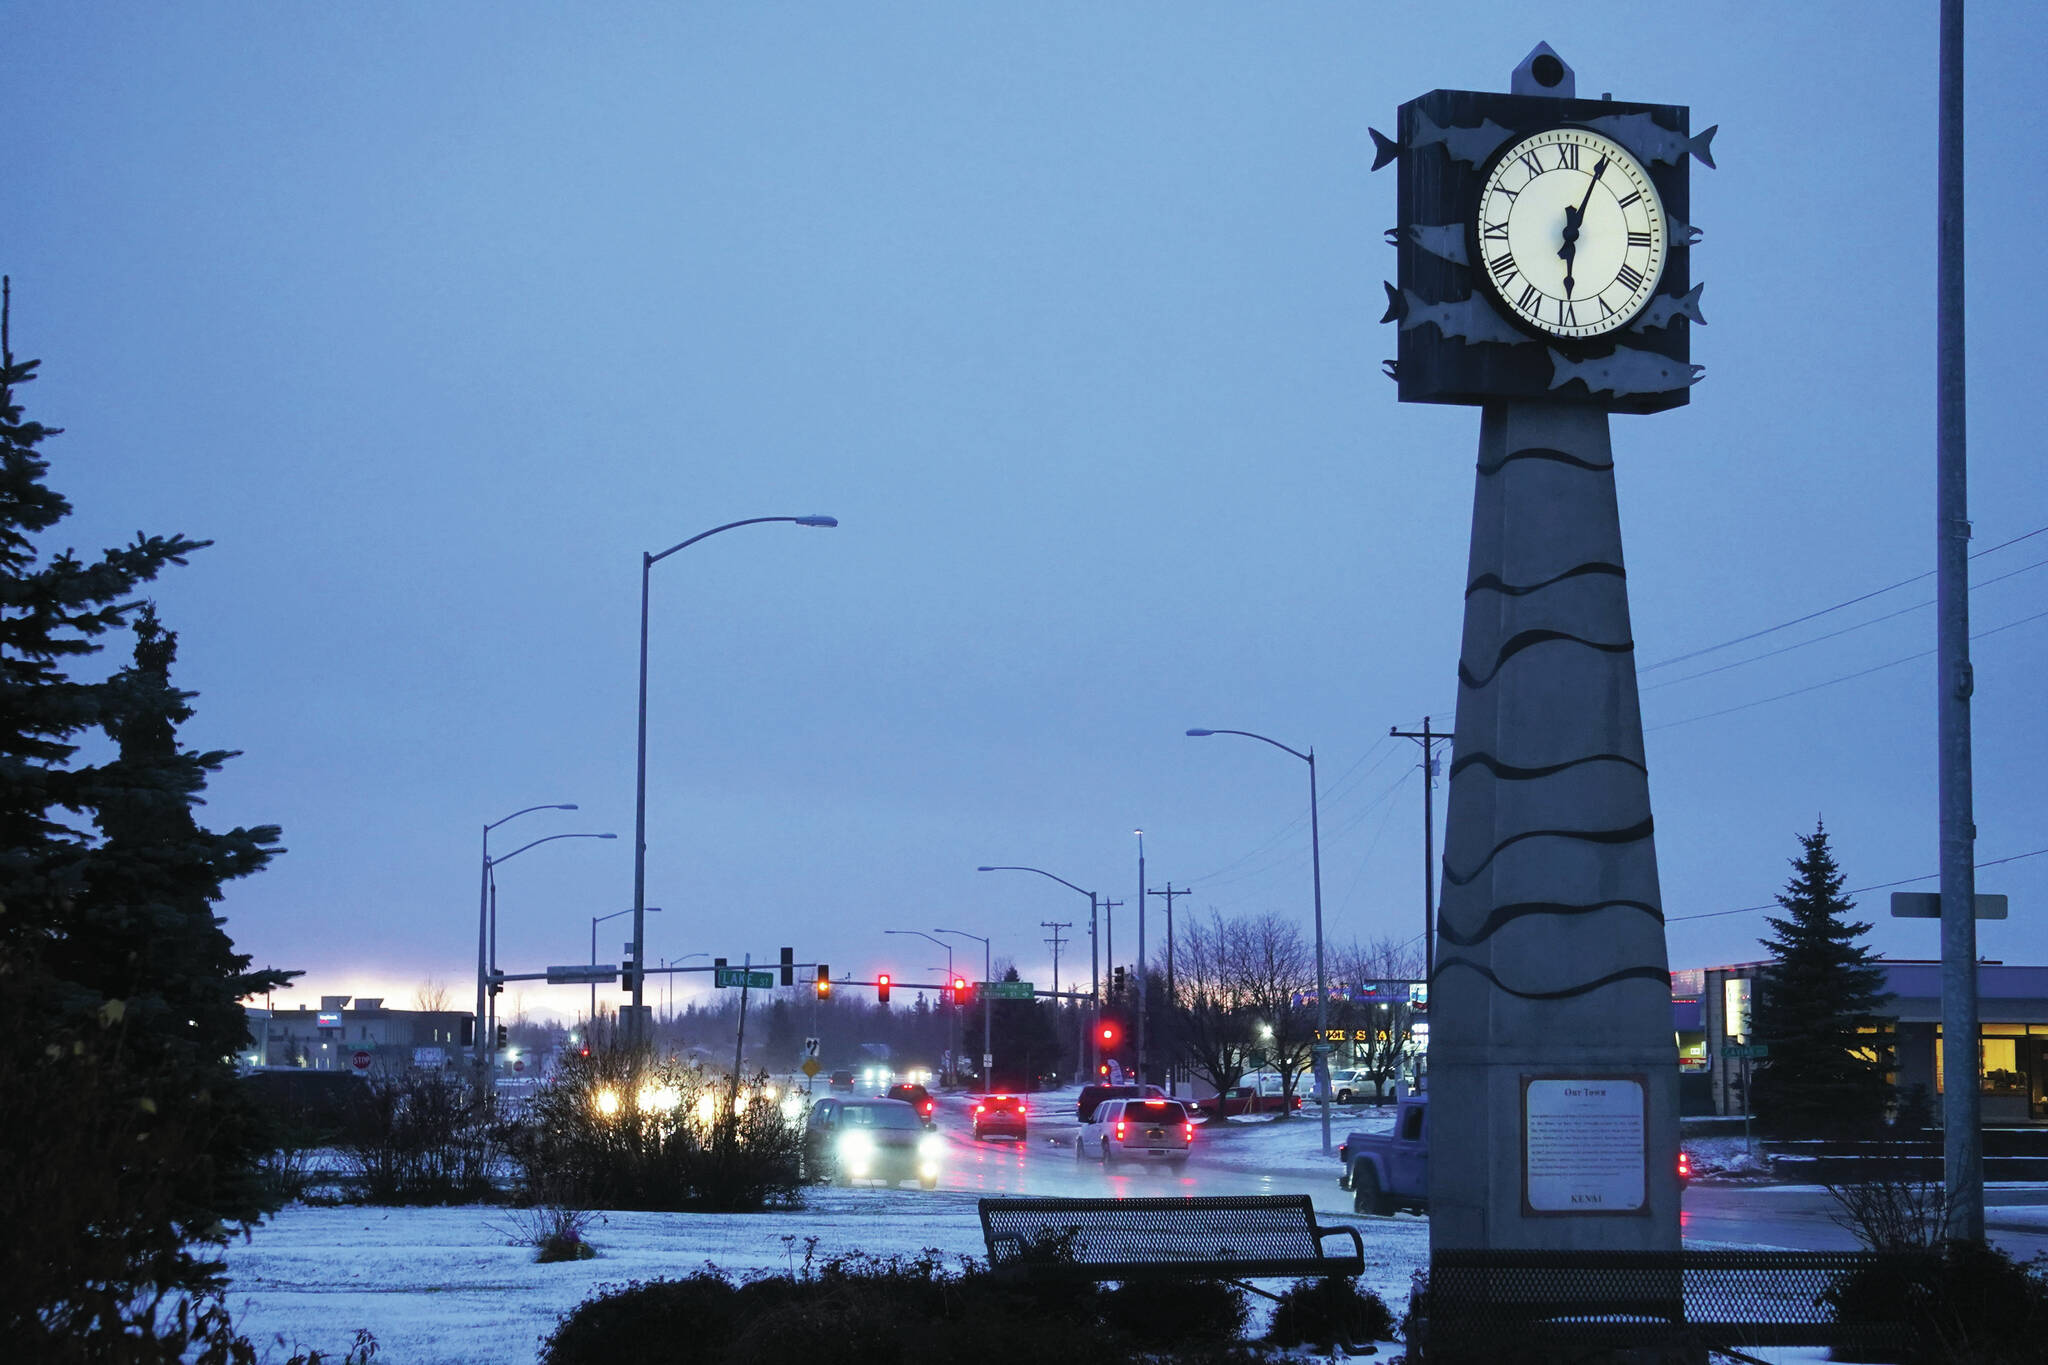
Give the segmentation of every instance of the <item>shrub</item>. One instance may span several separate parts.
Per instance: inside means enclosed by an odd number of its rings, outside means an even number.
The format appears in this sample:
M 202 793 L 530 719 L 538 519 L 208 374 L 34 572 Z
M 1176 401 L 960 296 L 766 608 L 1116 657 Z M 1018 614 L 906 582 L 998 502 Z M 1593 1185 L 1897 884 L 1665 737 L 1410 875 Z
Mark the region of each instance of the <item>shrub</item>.
M 1247 1315 L 1245 1291 L 1219 1280 L 1131 1280 L 1101 1295 L 1100 1312 L 1104 1324 L 1148 1345 L 1173 1347 L 1196 1342 L 1233 1341 L 1240 1333 Z
M 443 1204 L 481 1200 L 493 1194 L 491 1175 L 502 1153 L 496 1091 L 456 1072 L 403 1072 L 368 1080 L 361 1128 L 343 1144 L 343 1154 L 354 1174 L 362 1180 L 367 1201 L 381 1204 Z
M 1854 1274 L 1826 1296 L 1840 1323 L 1895 1321 L 1899 1302 L 1910 1303 L 1915 1329 L 1896 1357 L 1908 1365 L 2016 1365 L 2040 1360 L 2042 1338 L 2048 1337 L 2048 1281 L 2039 1260 L 2022 1263 L 2001 1250 L 1980 1243 L 1949 1242 L 1929 1272 L 1919 1273 L 1886 1267 Z
M 508 1130 L 509 1152 L 521 1170 L 523 1194 L 538 1203 L 567 1198 L 585 1206 L 657 1210 L 753 1211 L 776 1204 L 796 1204 L 801 1133 L 775 1103 L 762 1098 L 768 1084 L 764 1073 L 746 1084 L 670 1058 L 657 1058 L 649 1048 L 613 1043 L 574 1058 L 535 1096 L 524 1118 Z
M 1287 1348 L 1307 1344 L 1327 1352 L 1339 1345 L 1349 1347 L 1391 1338 L 1396 1327 L 1388 1306 L 1373 1292 L 1359 1290 L 1353 1279 L 1340 1276 L 1300 1280 L 1283 1292 L 1273 1314 L 1266 1341 Z
M 585 1235 L 595 1216 L 591 1211 L 566 1204 L 545 1204 L 511 1211 L 502 1230 L 507 1233 L 510 1245 L 535 1247 L 535 1262 L 543 1264 L 592 1259 L 598 1254 Z

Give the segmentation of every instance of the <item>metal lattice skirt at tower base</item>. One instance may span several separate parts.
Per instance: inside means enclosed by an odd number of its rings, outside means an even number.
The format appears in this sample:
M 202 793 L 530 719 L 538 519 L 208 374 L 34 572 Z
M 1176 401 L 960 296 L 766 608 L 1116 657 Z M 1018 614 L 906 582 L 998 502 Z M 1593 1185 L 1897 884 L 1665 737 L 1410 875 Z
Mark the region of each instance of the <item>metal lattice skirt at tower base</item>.
M 1426 1293 L 1425 1360 L 1481 1359 L 1506 1348 L 1631 1346 L 1686 1342 L 1707 1346 L 1793 1345 L 1854 1347 L 1898 1344 L 1910 1331 L 1914 1286 L 1929 1284 L 1940 1262 L 1934 1253 L 1726 1251 L 1634 1252 L 1443 1250 L 1432 1257 Z

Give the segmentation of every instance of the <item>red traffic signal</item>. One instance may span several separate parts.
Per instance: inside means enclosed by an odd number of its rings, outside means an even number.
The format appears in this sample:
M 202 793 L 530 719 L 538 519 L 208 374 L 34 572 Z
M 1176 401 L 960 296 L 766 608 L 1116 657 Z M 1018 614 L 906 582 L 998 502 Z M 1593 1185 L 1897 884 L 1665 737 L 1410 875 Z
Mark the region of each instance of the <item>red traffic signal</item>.
M 1099 1028 L 1099 1038 L 1103 1046 L 1112 1047 L 1116 1044 L 1119 1035 L 1117 1025 L 1112 1022 L 1104 1021 Z
M 955 976 L 952 980 L 952 986 L 955 1005 L 967 1004 L 972 997 L 972 989 L 969 982 L 963 977 Z
M 878 1003 L 886 1004 L 890 1002 L 891 994 L 891 978 L 888 973 L 878 975 L 876 985 L 877 999 Z

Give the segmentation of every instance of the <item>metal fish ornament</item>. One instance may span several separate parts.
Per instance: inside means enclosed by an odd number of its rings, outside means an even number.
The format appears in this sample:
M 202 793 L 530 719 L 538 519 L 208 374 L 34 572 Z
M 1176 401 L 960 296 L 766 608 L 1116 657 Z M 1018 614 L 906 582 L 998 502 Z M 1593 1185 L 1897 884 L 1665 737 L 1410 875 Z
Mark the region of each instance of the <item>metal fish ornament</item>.
M 1428 225 L 1409 224 L 1410 239 L 1423 250 L 1431 254 L 1460 265 L 1470 266 L 1467 249 L 1467 228 L 1461 224 Z
M 1556 351 L 1550 350 L 1553 372 L 1549 388 L 1555 391 L 1575 379 L 1583 381 L 1591 392 L 1611 392 L 1617 395 L 1664 392 L 1696 384 L 1704 375 L 1706 367 L 1695 364 L 1683 364 L 1653 353 L 1619 349 L 1609 356 L 1581 362 L 1572 361 Z
M 1441 142 L 1452 159 L 1476 165 L 1487 157 L 1513 134 L 1488 118 L 1473 128 L 1440 128 L 1418 110 L 1416 117 L 1416 131 L 1409 145 L 1415 149 Z
M 1716 168 L 1709 143 L 1719 128 L 1715 124 L 1692 138 L 1665 128 L 1646 112 L 1622 115 L 1611 115 L 1587 121 L 1587 127 L 1619 141 L 1637 154 L 1658 162 L 1677 165 L 1689 152 L 1710 168 Z
M 1461 300 L 1442 303 L 1428 303 L 1410 290 L 1402 290 L 1399 326 L 1403 331 L 1424 325 L 1434 325 L 1446 339 L 1457 339 L 1473 344 L 1522 344 L 1532 339 L 1509 324 L 1483 299 L 1475 294 Z
M 1681 296 L 1664 295 L 1653 298 L 1630 326 L 1629 331 L 1644 331 L 1665 327 L 1677 318 L 1683 317 L 1698 325 L 1706 325 L 1700 306 L 1700 297 L 1704 287 L 1703 281 Z

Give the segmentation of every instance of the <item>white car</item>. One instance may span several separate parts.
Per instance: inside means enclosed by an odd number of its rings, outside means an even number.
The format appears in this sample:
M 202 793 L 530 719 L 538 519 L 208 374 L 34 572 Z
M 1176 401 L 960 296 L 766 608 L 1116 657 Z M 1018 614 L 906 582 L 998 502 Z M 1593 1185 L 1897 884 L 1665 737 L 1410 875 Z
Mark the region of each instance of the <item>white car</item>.
M 1178 1100 L 1158 1098 L 1127 1098 L 1107 1100 L 1098 1105 L 1091 1121 L 1081 1127 L 1075 1143 L 1076 1160 L 1101 1159 L 1106 1169 L 1121 1161 L 1164 1163 L 1177 1170 L 1186 1164 L 1195 1131 L 1191 1113 Z

